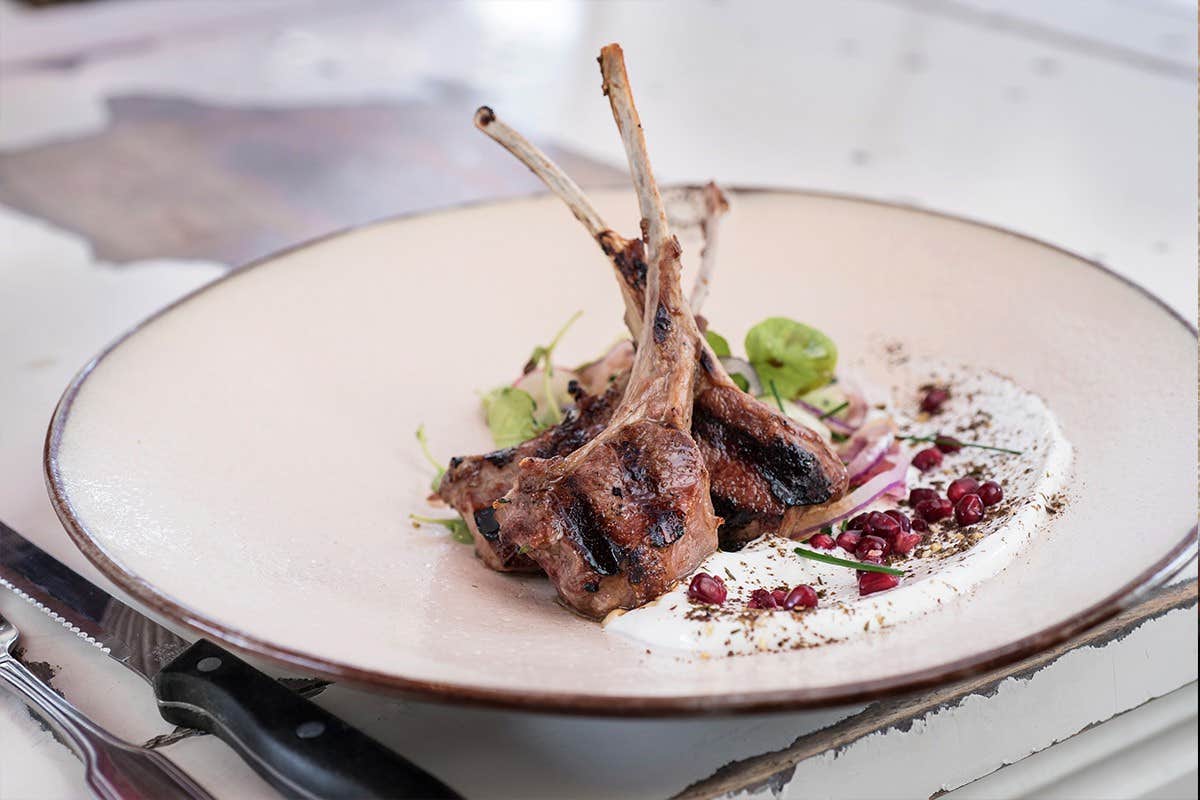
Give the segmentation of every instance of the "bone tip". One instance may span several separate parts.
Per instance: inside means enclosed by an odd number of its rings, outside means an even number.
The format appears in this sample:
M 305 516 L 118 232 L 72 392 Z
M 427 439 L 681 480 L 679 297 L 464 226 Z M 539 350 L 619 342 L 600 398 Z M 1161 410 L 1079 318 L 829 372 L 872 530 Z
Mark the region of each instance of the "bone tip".
M 623 58 L 623 52 L 619 43 L 614 42 L 601 47 L 601 59 L 614 57 Z
M 485 105 L 478 108 L 475 113 L 474 120 L 477 127 L 484 129 L 489 125 L 496 120 L 495 112 L 489 107 Z

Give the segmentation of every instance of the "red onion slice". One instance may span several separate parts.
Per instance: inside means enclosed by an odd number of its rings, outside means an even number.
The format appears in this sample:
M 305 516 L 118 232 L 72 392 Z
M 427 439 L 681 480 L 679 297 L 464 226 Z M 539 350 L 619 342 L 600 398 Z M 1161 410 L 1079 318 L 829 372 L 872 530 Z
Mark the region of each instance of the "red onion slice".
M 852 484 L 862 482 L 861 478 L 878 464 L 888 452 L 894 441 L 894 432 L 890 427 L 882 431 L 878 437 L 868 440 L 846 467 L 849 478 Z
M 865 450 L 870 449 L 872 445 L 885 437 L 889 437 L 888 445 L 884 445 L 884 450 L 891 444 L 897 431 L 896 425 L 890 417 L 879 417 L 864 424 L 853 433 L 850 438 L 838 448 L 838 454 L 842 459 L 844 463 L 850 464 Z
M 725 356 L 718 359 L 729 375 L 740 374 L 746 379 L 748 386 L 747 392 L 757 397 L 761 397 L 764 393 L 764 388 L 756 370 L 749 361 L 737 357 Z
M 901 458 L 890 469 L 877 475 L 839 500 L 825 505 L 790 510 L 785 520 L 785 529 L 789 537 L 802 540 L 816 533 L 822 528 L 833 525 L 858 513 L 881 496 L 906 491 L 909 458 Z
M 849 404 L 844 417 L 845 423 L 853 429 L 863 424 L 869 409 L 869 405 L 858 381 L 851 374 L 838 374 L 838 385 L 842 390 Z

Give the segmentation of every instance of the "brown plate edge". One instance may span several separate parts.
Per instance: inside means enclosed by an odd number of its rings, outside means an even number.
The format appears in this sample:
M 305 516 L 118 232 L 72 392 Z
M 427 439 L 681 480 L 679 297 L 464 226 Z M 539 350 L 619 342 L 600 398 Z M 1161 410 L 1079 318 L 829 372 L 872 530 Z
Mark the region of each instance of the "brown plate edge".
M 117 337 L 79 370 L 57 403 L 48 428 L 43 451 L 44 478 L 53 508 L 73 542 L 100 572 L 130 596 L 162 615 L 234 648 L 269 659 L 287 667 L 416 699 L 525 711 L 616 717 L 662 717 L 786 711 L 865 703 L 990 671 L 1046 650 L 1126 610 L 1165 583 L 1197 555 L 1197 525 L 1192 528 L 1164 557 L 1113 593 L 1074 616 L 998 648 L 932 668 L 880 679 L 820 688 L 806 688 L 739 694 L 655 697 L 549 693 L 523 693 L 409 679 L 312 657 L 297 650 L 279 647 L 208 618 L 157 589 L 110 557 L 77 519 L 63 489 L 57 461 L 61 437 L 73 403 L 89 375 L 114 349 L 152 322 L 200 294 L 255 267 L 344 234 L 382 224 L 501 203 L 527 200 L 547 194 L 535 192 L 498 199 L 488 199 L 388 217 L 340 229 L 255 259 L 182 296 Z M 1147 289 L 1103 265 L 1060 246 L 990 223 L 907 204 L 832 192 L 767 186 L 727 187 L 733 194 L 790 194 L 895 208 L 985 228 L 1056 251 L 1113 278 L 1146 297 L 1196 337 L 1196 327 Z

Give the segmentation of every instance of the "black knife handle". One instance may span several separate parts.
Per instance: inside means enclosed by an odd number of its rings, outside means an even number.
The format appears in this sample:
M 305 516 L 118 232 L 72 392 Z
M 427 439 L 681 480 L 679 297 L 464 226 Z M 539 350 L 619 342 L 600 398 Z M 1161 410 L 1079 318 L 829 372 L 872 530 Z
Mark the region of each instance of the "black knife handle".
M 165 666 L 153 680 L 161 716 L 173 724 L 204 730 L 221 738 L 270 784 L 287 797 L 309 799 L 342 798 L 461 798 L 457 793 L 425 771 L 210 641 L 199 640 Z

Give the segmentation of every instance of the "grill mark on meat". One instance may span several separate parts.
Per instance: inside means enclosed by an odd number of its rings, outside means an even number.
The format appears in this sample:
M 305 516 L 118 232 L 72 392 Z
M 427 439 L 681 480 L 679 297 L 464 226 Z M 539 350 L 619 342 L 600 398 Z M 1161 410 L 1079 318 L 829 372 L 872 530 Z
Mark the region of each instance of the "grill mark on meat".
M 485 454 L 482 456 L 487 462 L 498 468 L 503 468 L 512 462 L 516 452 L 515 448 L 510 447 Z
M 737 503 L 735 499 L 713 492 L 711 496 L 715 513 L 724 520 L 723 527 L 738 529 L 746 526 L 759 517 L 759 513 L 752 509 L 746 508 Z
M 656 509 L 654 522 L 648 536 L 650 544 L 659 548 L 668 546 L 684 535 L 685 529 L 684 521 L 678 511 L 673 508 Z
M 477 528 L 482 536 L 489 541 L 494 543 L 499 541 L 500 526 L 495 517 L 495 509 L 490 506 L 475 511 L 473 515 Z
M 734 457 L 740 462 L 750 465 L 767 484 L 773 496 L 785 507 L 826 503 L 833 496 L 833 488 L 826 477 L 819 461 L 814 454 L 781 437 L 773 436 L 763 443 L 727 420 L 713 416 L 698 403 L 693 412 L 693 431 L 714 447 Z
M 644 560 L 644 551 L 639 546 L 629 550 L 618 548 L 621 552 L 621 562 L 624 568 L 625 574 L 630 584 L 638 585 L 647 579 L 649 570 Z
M 654 322 L 653 336 L 656 343 L 661 345 L 665 340 L 671 329 L 671 320 L 670 313 L 664 304 L 660 302 L 657 307 Z
M 624 475 L 626 486 L 632 489 L 632 496 L 637 498 L 652 497 L 657 494 L 657 484 L 652 480 L 650 472 L 641 461 L 642 454 L 633 442 L 622 440 L 617 440 L 612 445 L 619 458 Z
M 645 258 L 644 244 L 640 241 L 626 242 L 613 231 L 607 230 L 596 238 L 603 252 L 611 258 L 614 265 L 620 273 L 626 285 L 637 291 L 645 291 L 648 268 Z M 618 247 L 616 242 L 621 242 L 623 246 Z
M 715 367 L 707 349 L 701 349 L 699 359 L 700 364 L 705 373 L 711 377 L 715 374 Z
M 603 522 L 597 514 L 586 492 L 581 490 L 572 476 L 566 482 L 566 490 L 570 494 L 564 517 L 566 524 L 565 536 L 571 541 L 587 563 L 598 575 L 616 575 L 620 570 L 618 559 L 605 531 Z

